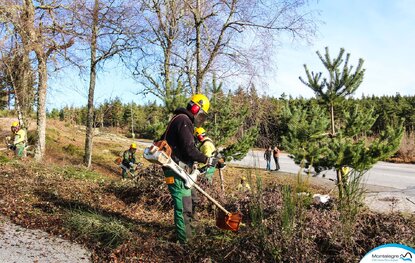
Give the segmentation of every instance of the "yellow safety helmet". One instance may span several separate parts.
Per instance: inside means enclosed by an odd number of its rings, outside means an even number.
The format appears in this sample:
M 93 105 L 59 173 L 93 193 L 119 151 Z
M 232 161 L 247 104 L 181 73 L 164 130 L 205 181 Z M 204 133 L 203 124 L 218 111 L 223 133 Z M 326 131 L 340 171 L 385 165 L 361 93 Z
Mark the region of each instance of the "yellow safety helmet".
M 201 108 L 207 114 L 210 107 L 210 103 L 209 100 L 205 95 L 201 94 L 196 94 L 192 96 L 189 103 L 190 105 L 190 109 L 189 109 L 192 113 L 192 114 L 196 115 L 199 111 Z
M 137 149 L 137 147 L 136 143 L 132 143 L 130 146 L 131 149 Z
M 200 127 L 196 127 L 194 130 L 194 135 L 197 136 L 201 135 L 205 135 L 206 132 L 204 128 Z
M 244 181 L 248 179 L 244 176 L 242 176 L 241 180 L 245 180 Z
M 19 126 L 19 122 L 18 121 L 14 121 L 13 123 L 12 121 L 11 127 L 18 127 Z
M 194 129 L 194 134 L 199 141 L 201 142 L 203 141 L 205 136 L 206 136 L 206 132 L 204 128 L 200 127 L 198 127 Z

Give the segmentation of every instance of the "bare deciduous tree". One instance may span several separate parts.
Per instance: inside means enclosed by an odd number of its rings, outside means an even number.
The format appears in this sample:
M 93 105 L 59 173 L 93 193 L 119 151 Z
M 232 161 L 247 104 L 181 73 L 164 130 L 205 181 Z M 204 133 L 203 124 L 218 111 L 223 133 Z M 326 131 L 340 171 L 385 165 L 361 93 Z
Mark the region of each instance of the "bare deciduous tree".
M 66 2 L 57 0 L 49 1 L 36 1 L 28 0 L 20 1 L 6 0 L 0 7 L 0 16 L 5 23 L 11 24 L 18 34 L 22 42 L 24 49 L 29 53 L 34 52 L 36 58 L 37 74 L 37 138 L 35 159 L 40 162 L 45 154 L 46 134 L 46 102 L 48 74 L 48 61 L 56 59 L 55 55 L 71 46 L 74 42 L 71 34 L 68 34 L 68 25 L 72 25 L 65 20 L 68 18 L 65 7 Z
M 74 7 L 75 15 L 79 28 L 78 36 L 83 40 L 82 43 L 87 42 L 90 48 L 90 64 L 87 120 L 85 146 L 84 163 L 87 167 L 91 167 L 92 157 L 93 138 L 94 116 L 94 95 L 96 84 L 97 71 L 99 63 L 103 62 L 132 49 L 132 38 L 137 32 L 132 32 L 132 28 L 138 28 L 131 25 L 135 23 L 130 18 L 130 13 L 131 7 L 129 1 L 120 1 L 114 0 L 106 1 L 94 0 L 92 8 L 82 1 L 79 1 Z
M 203 87 L 206 76 L 215 74 L 219 81 L 234 76 L 240 78 L 244 76 L 251 78 L 258 76 L 270 61 L 272 48 L 278 41 L 278 37 L 283 33 L 288 33 L 294 38 L 308 39 L 315 33 L 316 23 L 312 12 L 303 11 L 308 1 L 302 0 L 291 0 L 287 1 L 273 0 L 267 1 L 233 0 L 226 1 L 218 0 L 185 0 L 181 1 L 163 0 L 145 0 L 146 8 L 144 14 L 151 31 L 142 41 L 144 49 L 150 55 L 145 59 L 146 63 L 138 63 L 136 70 L 141 82 L 144 76 L 143 93 L 152 93 L 165 102 L 169 100 L 169 96 L 172 91 L 179 91 L 183 94 L 196 93 L 206 91 Z M 183 88 L 176 84 L 176 90 L 172 88 L 172 83 L 182 84 Z

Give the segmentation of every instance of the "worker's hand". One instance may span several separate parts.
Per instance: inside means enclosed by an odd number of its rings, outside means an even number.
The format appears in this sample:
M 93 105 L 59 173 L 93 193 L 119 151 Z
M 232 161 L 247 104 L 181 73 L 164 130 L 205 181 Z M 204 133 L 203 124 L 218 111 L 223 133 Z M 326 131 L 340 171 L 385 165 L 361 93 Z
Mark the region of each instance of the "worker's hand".
M 15 150 L 16 148 L 16 146 L 11 144 L 8 145 L 8 146 L 10 150 Z
M 209 157 L 207 160 L 206 164 L 207 166 L 211 166 L 216 167 L 217 163 L 218 165 L 219 158 L 215 157 L 211 156 L 213 157 Z
M 219 158 L 218 161 L 217 165 L 216 166 L 217 168 L 222 169 L 226 167 L 226 164 L 224 159 L 223 158 Z
M 222 168 L 226 166 L 225 163 L 224 159 L 222 158 L 213 157 L 209 157 L 207 162 L 207 166 L 211 166 L 219 168 Z
M 8 135 L 5 139 L 6 141 L 10 141 L 11 139 L 10 135 L 9 137 Z

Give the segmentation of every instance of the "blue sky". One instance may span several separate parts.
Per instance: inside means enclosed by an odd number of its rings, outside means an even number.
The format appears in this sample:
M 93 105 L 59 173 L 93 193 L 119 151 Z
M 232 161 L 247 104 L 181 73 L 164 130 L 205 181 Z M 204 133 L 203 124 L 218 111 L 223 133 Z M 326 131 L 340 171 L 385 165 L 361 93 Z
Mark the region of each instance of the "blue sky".
M 324 48 L 328 46 L 332 57 L 338 54 L 341 47 L 345 48 L 346 52 L 351 54 L 350 65 L 357 65 L 358 59 L 363 58 L 366 71 L 364 80 L 355 96 L 368 95 L 393 95 L 398 92 L 402 95 L 415 95 L 415 0 L 322 0 L 318 1 L 310 1 L 310 9 L 319 11 L 319 18 L 322 22 L 319 26 L 317 35 L 311 43 L 285 41 L 275 51 L 276 69 L 268 73 L 268 77 L 264 81 L 267 85 L 263 87 L 258 87 L 261 92 L 278 98 L 283 92 L 287 95 L 309 97 L 313 96 L 312 91 L 299 81 L 298 76 L 305 76 L 303 64 L 307 64 L 310 70 L 326 73 L 315 52 L 318 50 L 324 54 Z M 122 72 L 122 66 L 112 65 L 99 73 L 96 91 L 96 103 L 100 104 L 106 99 L 119 97 L 125 102 L 135 101 L 137 103 L 144 103 L 155 98 L 136 95 L 139 86 L 128 78 L 128 72 Z M 81 81 L 76 73 L 70 72 L 64 72 L 50 81 L 50 92 L 48 96 L 48 108 L 56 107 L 85 105 L 87 101 L 87 87 L 88 81 Z
M 277 70 L 275 75 L 268 80 L 269 85 L 268 92 L 277 96 L 284 92 L 295 97 L 300 95 L 308 97 L 313 95 L 310 89 L 303 85 L 299 80 L 299 76 L 305 77 L 303 64 L 307 65 L 309 70 L 326 73 L 315 51 L 319 50 L 323 55 L 325 47 L 329 46 L 331 57 L 337 55 L 341 47 L 345 48 L 346 52 L 351 54 L 350 63 L 357 66 L 358 59 L 363 58 L 366 71 L 363 82 L 357 91 L 356 95 L 393 95 L 398 92 L 402 95 L 415 95 L 414 61 L 415 57 L 415 0 L 321 0 L 312 7 L 321 11 L 320 18 L 324 23 L 319 26 L 319 31 L 312 45 L 284 43 L 282 49 L 278 51 L 277 60 Z

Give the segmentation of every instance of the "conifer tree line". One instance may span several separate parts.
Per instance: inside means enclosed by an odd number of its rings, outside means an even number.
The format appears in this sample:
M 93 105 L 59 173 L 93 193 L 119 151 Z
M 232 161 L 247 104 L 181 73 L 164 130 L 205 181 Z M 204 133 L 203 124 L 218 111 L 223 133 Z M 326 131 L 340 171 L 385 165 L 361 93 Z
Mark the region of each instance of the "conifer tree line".
M 256 108 L 250 112 L 252 119 L 244 119 L 246 127 L 251 127 L 254 123 L 258 128 L 258 137 L 255 143 L 255 147 L 264 147 L 280 143 L 282 136 L 286 135 L 288 121 L 283 113 L 285 108 L 294 107 L 300 107 L 306 109 L 310 109 L 319 103 L 317 99 L 295 98 L 282 96 L 278 98 L 259 96 L 255 89 L 248 90 L 241 88 L 236 91 L 224 94 L 223 100 L 232 100 L 236 99 L 242 103 L 247 102 L 251 97 L 256 99 Z M 149 102 L 143 105 L 135 103 L 123 103 L 118 97 L 104 102 L 96 108 L 94 116 L 94 127 L 117 127 L 126 133 L 131 132 L 131 112 L 133 112 L 134 130 L 137 136 L 144 138 L 153 139 L 158 129 L 164 127 L 167 118 L 164 107 L 156 102 Z M 364 96 L 360 98 L 351 98 L 344 101 L 342 106 L 345 111 L 349 111 L 357 104 L 359 111 L 366 112 L 373 108 L 372 115 L 378 117 L 368 135 L 377 135 L 389 125 L 396 125 L 402 122 L 406 133 L 413 133 L 415 129 L 415 96 L 402 96 L 398 94 L 391 96 Z M 47 114 L 51 118 L 69 121 L 75 124 L 86 125 L 86 107 L 79 108 L 66 106 L 61 109 L 53 109 Z M 234 111 L 227 103 L 221 103 L 218 108 L 212 107 L 212 116 L 220 112 Z M 209 134 L 221 133 L 214 130 L 208 130 Z M 232 120 L 215 120 L 220 123 Z M 237 109 L 243 113 L 244 107 Z M 235 128 L 236 124 L 227 124 Z M 247 110 L 249 108 L 248 104 L 244 104 Z M 339 118 L 345 113 L 341 112 Z M 209 121 L 214 121 L 212 117 Z

